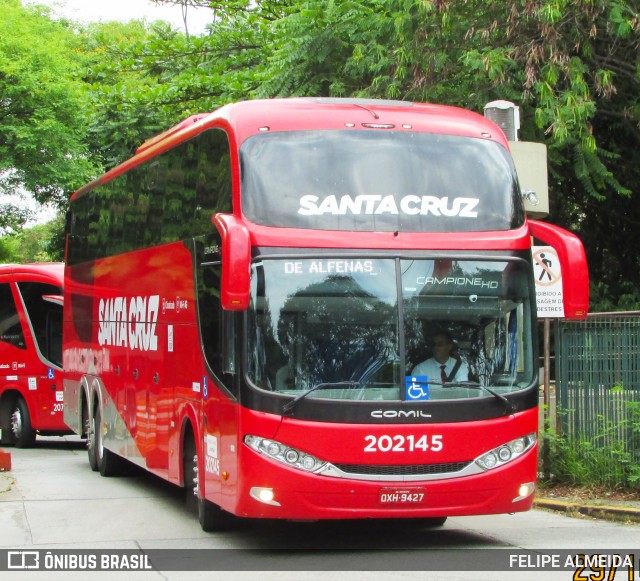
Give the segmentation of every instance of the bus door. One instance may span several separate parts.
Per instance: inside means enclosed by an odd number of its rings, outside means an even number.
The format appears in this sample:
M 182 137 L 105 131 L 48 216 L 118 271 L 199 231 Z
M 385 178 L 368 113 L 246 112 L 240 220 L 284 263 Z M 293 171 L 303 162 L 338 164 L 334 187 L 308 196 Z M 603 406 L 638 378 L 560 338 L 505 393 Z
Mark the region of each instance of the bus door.
M 30 422 L 33 428 L 39 430 L 64 430 L 61 374 L 62 360 L 61 340 L 62 336 L 62 289 L 57 285 L 20 279 L 16 281 L 19 297 L 17 304 L 23 318 L 27 350 L 23 356 L 23 360 L 12 364 L 17 366 L 18 375 L 25 380 L 28 391 Z
M 202 351 L 205 361 L 201 382 L 202 405 L 200 423 L 202 427 L 201 456 L 198 461 L 204 464 L 204 493 L 208 499 L 224 507 L 223 492 L 228 491 L 230 503 L 236 482 L 237 448 L 237 407 L 236 403 L 237 383 L 236 354 L 236 329 L 238 314 L 223 310 L 221 306 L 220 291 L 222 266 L 219 239 L 215 234 L 197 239 L 196 244 L 198 319 Z M 222 486 L 223 479 L 225 483 L 224 490 Z

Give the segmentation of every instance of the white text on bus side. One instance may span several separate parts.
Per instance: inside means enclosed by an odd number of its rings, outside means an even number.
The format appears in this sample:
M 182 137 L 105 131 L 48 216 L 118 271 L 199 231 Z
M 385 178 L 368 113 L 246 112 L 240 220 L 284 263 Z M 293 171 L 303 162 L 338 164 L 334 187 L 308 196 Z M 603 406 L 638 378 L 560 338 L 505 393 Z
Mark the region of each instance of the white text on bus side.
M 476 218 L 478 214 L 475 209 L 479 202 L 478 198 L 457 197 L 449 201 L 449 197 L 406 195 L 398 201 L 391 195 L 384 196 L 376 195 L 360 195 L 353 198 L 348 195 L 343 195 L 339 201 L 336 195 L 327 196 L 322 202 L 318 196 L 310 195 L 305 195 L 300 198 L 299 214 L 308 216 L 325 214 L 338 215 L 352 214 L 357 215 L 375 215 L 388 214 L 397 215 L 401 213 L 409 215 L 427 215 L 469 218 Z
M 159 295 L 144 297 L 118 297 L 110 299 L 101 299 L 99 305 L 99 322 L 98 341 L 99 345 L 107 345 L 127 347 L 132 350 L 157 351 L 158 345 L 156 330 L 159 306 Z

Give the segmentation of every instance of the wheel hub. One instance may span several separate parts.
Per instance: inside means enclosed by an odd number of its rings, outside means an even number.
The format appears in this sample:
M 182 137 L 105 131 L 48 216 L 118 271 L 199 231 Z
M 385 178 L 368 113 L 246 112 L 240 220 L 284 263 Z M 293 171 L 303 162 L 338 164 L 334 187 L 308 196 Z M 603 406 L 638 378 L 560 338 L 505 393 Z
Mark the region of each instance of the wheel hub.
M 22 433 L 23 425 L 22 415 L 19 409 L 15 408 L 11 416 L 11 428 L 13 433 L 16 438 L 20 437 Z

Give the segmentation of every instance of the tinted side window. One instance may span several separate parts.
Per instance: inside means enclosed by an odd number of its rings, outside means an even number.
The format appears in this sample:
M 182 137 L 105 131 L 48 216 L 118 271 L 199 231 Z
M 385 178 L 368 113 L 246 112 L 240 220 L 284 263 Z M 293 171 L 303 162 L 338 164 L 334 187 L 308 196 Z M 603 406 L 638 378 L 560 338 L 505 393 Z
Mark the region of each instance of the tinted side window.
M 62 296 L 62 289 L 57 286 L 43 283 L 29 282 L 19 282 L 18 286 L 33 333 L 40 352 L 46 359 L 57 366 L 61 366 L 62 354 L 62 306 L 48 298 L 54 295 Z
M 492 140 L 433 133 L 395 131 L 313 131 L 266 132 L 250 137 L 241 145 L 242 205 L 243 214 L 254 223 L 269 226 L 325 230 L 407 232 L 458 232 L 503 231 L 524 225 L 525 215 L 513 161 L 505 148 Z
M 219 241 L 215 235 L 205 238 L 204 245 L 201 239 L 197 241 L 196 257 L 198 262 L 197 277 L 197 301 L 199 326 L 204 355 L 209 368 L 222 384 L 230 391 L 234 392 L 235 352 L 234 314 L 223 310 L 220 302 L 221 272 L 222 268 L 219 253 L 215 249 L 219 248 Z
M 0 341 L 12 345 L 21 349 L 26 349 L 25 340 L 17 309 L 14 300 L 9 283 L 0 284 Z
M 211 129 L 112 180 L 87 192 L 72 203 L 68 224 L 69 238 L 68 263 L 73 264 L 201 235 L 212 231 L 211 216 L 217 212 L 230 213 L 232 208 L 231 167 L 229 141 L 223 130 Z

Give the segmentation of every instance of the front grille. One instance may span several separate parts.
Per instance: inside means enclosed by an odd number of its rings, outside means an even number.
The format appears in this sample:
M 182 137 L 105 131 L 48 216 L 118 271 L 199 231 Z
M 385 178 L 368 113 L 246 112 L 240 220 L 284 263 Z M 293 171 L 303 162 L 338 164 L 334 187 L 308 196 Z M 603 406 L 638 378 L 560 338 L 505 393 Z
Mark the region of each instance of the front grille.
M 460 471 L 466 467 L 472 462 L 455 462 L 450 463 L 419 465 L 372 465 L 350 464 L 334 464 L 338 469 L 346 473 L 353 474 L 381 476 L 400 476 L 423 475 L 452 473 Z

